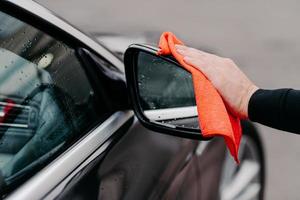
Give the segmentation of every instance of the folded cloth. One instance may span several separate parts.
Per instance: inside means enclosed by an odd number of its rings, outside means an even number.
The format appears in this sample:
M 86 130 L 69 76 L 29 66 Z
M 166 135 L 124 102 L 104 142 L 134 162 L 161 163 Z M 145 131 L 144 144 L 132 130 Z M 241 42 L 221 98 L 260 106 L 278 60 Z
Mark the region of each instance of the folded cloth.
M 204 137 L 221 136 L 225 139 L 226 144 L 231 154 L 234 158 L 237 163 L 239 163 L 238 156 L 238 151 L 242 133 L 240 119 L 232 114 L 227 108 L 221 96 L 220 95 L 211 83 L 205 76 L 203 73 L 196 68 L 188 64 L 183 60 L 183 56 L 176 51 L 175 46 L 176 44 L 180 45 L 184 45 L 173 33 L 169 32 L 164 32 L 160 38 L 158 55 L 172 55 L 182 66 L 184 68 L 192 74 L 193 83 L 196 102 L 197 106 L 198 116 L 201 132 Z

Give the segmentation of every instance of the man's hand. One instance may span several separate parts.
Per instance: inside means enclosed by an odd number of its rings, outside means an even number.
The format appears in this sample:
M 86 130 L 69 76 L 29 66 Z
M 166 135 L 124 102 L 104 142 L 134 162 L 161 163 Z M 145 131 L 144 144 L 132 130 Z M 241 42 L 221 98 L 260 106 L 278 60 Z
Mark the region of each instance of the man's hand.
M 184 61 L 188 64 L 200 70 L 211 82 L 218 91 L 222 97 L 233 113 L 242 118 L 248 118 L 248 105 L 251 95 L 259 88 L 253 84 L 231 59 L 227 58 L 224 58 L 211 54 L 192 48 L 187 47 L 179 45 L 176 45 L 177 52 L 184 56 Z

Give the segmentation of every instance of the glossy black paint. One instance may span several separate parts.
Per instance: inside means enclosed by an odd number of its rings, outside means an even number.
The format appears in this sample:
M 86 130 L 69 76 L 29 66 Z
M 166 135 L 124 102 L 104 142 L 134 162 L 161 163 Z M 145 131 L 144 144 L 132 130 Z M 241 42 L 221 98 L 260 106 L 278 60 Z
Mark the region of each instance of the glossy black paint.
M 113 138 L 115 142 L 105 154 L 96 159 L 92 162 L 69 182 L 58 198 L 59 199 L 93 199 L 114 200 L 123 199 L 127 200 L 136 199 L 174 199 L 205 200 L 220 199 L 219 192 L 219 186 L 221 173 L 225 156 L 225 146 L 224 141 L 220 138 L 213 138 L 201 154 L 197 153 L 197 148 L 203 141 L 181 138 L 157 133 L 147 130 L 136 120 L 127 128 L 119 129 L 120 138 Z M 243 121 L 242 126 L 246 134 L 254 138 L 257 143 L 260 154 L 260 159 L 263 159 L 263 153 L 259 137 L 255 129 L 251 123 Z M 262 183 L 264 183 L 264 164 L 262 166 Z M 259 196 L 263 199 L 263 193 L 264 189 L 263 187 Z
M 94 87 L 102 98 L 102 101 L 106 102 L 99 102 L 99 104 L 104 104 L 108 106 L 111 110 L 115 111 L 122 110 L 126 110 L 130 109 L 129 98 L 126 89 L 126 84 L 124 75 L 116 68 L 109 63 L 108 63 L 102 58 L 100 58 L 91 52 L 80 47 L 77 51 L 79 57 L 83 65 L 87 66 L 86 70 L 90 77 L 93 82 Z
M 225 152 L 225 145 L 222 139 L 218 138 L 214 139 L 201 155 L 196 155 L 196 150 L 201 141 L 187 139 L 156 133 L 148 130 L 142 126 L 136 119 L 128 131 L 125 131 L 123 137 L 107 152 L 103 159 L 98 161 L 98 166 L 91 163 L 90 170 L 84 170 L 85 175 L 77 174 L 78 179 L 73 179 L 66 188 L 59 199 L 152 199 L 218 199 L 218 183 Z M 90 193 L 90 187 L 85 187 L 86 181 L 85 177 L 90 177 L 88 182 L 92 182 L 94 190 Z M 71 187 L 80 189 L 70 191 Z

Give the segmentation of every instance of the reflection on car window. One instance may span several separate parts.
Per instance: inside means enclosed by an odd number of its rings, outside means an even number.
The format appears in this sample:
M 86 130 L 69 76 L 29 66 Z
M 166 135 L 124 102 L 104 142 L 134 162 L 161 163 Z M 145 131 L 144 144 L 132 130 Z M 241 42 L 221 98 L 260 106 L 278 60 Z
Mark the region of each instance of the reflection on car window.
M 56 40 L 35 28 L 12 17 L 0 11 L 0 179 L 7 188 L 29 174 L 34 174 L 42 167 L 46 165 L 84 133 L 86 133 L 97 123 L 103 118 L 101 112 L 97 112 L 96 105 L 96 97 L 84 71 L 75 55 L 74 50 L 62 42 Z
M 139 66 L 138 71 L 139 93 L 142 100 L 144 110 L 148 110 L 168 108 L 172 108 L 190 106 L 194 106 L 196 105 L 195 101 L 192 81 L 191 74 L 183 69 L 174 64 L 167 62 L 164 59 L 142 52 L 139 53 L 138 66 Z

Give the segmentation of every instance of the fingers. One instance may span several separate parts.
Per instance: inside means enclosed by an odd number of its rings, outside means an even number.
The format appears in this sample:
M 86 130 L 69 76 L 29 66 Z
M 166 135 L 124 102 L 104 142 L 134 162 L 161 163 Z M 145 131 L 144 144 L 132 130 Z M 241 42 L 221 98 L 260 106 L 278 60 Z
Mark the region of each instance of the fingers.
M 180 45 L 175 45 L 177 52 L 183 56 L 201 56 L 202 54 L 201 52 L 195 49 L 187 47 Z
M 194 67 L 204 73 L 207 73 L 207 66 L 203 60 L 193 57 L 187 56 L 185 56 L 184 59 L 185 62 L 190 65 Z
M 210 59 L 211 55 L 209 55 L 205 52 L 192 48 L 180 45 L 175 45 L 175 47 L 178 53 L 182 55 L 184 57 L 184 61 L 188 64 L 198 69 L 204 73 L 207 73 L 207 66 L 208 68 L 207 62 L 208 64 L 207 60 Z
M 197 49 L 181 45 L 175 45 L 175 47 L 178 53 L 182 54 L 184 56 L 203 56 L 212 55 L 210 54 L 205 52 Z

